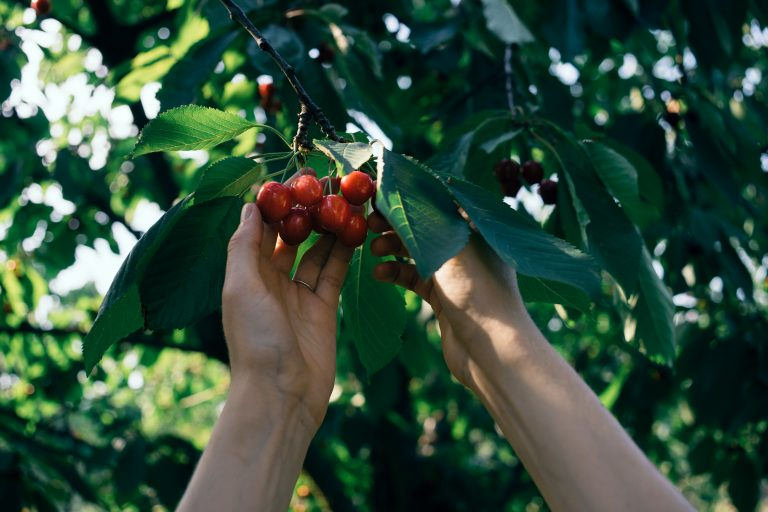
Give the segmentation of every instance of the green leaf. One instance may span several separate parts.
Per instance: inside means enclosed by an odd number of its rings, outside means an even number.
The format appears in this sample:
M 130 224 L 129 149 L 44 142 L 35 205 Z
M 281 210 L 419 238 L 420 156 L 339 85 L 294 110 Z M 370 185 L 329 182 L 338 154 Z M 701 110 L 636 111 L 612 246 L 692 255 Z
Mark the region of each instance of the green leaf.
M 517 277 L 518 286 L 521 294 L 525 302 L 537 302 L 555 304 L 559 304 L 580 310 L 584 312 L 588 311 L 592 302 L 588 295 L 579 289 L 559 282 L 527 276 L 518 272 Z
M 498 146 L 506 142 L 513 140 L 523 129 L 516 129 L 504 133 L 480 145 L 481 149 L 487 153 L 491 153 L 496 150 Z
M 637 303 L 634 309 L 634 313 L 637 321 L 637 336 L 643 350 L 651 359 L 659 361 L 665 364 L 671 364 L 674 356 L 674 325 L 673 320 L 674 306 L 671 294 L 654 270 L 649 252 L 644 248 L 642 252 L 642 264 L 639 270 L 639 291 Z
M 191 196 L 187 196 L 169 210 L 141 237 L 119 269 L 102 303 L 96 320 L 90 331 L 83 341 L 83 353 L 86 369 L 89 373 L 111 345 L 144 326 L 144 320 L 141 305 L 139 301 L 138 284 L 146 269 L 148 262 L 157 251 L 164 240 L 189 206 Z
M 463 135 L 456 141 L 451 144 L 451 149 L 436 153 L 426 164 L 440 174 L 458 177 L 462 177 L 470 151 L 472 142 L 476 132 L 472 131 Z
M 217 198 L 227 196 L 240 196 L 257 180 L 262 171 L 262 166 L 249 158 L 241 157 L 230 157 L 216 161 L 205 169 L 195 192 L 195 203 L 197 204 Z
M 454 256 L 466 245 L 469 235 L 469 227 L 459 214 L 456 207 L 446 190 L 430 169 L 414 159 L 383 149 L 383 154 L 378 160 L 378 189 L 376 199 L 377 208 L 393 227 L 414 260 L 421 277 L 428 277 L 433 273 L 447 260 Z
M 157 94 L 157 98 L 160 102 L 162 109 L 165 110 L 194 102 L 200 93 L 202 84 L 209 78 L 224 51 L 234 40 L 240 32 L 234 31 L 215 38 L 206 39 L 198 43 L 179 61 L 174 64 L 163 80 L 162 87 Z
M 598 142 L 588 141 L 581 144 L 587 150 L 597 173 L 612 195 L 617 199 L 632 221 L 638 224 L 645 224 L 659 218 L 659 213 L 654 206 L 642 200 L 640 195 L 639 186 L 638 172 L 629 160 L 611 148 Z
M 140 295 L 145 311 L 146 327 L 153 329 L 165 329 L 186 327 L 205 315 L 220 307 L 221 291 L 223 284 L 228 242 L 238 224 L 242 201 L 235 197 L 222 197 L 193 206 L 185 211 L 158 251 L 154 254 L 140 283 Z
M 554 281 L 580 289 L 590 296 L 596 297 L 600 291 L 600 278 L 593 260 L 588 256 L 566 242 L 545 232 L 537 225 L 503 202 L 502 198 L 466 181 L 454 178 L 447 180 L 447 186 L 483 237 L 504 262 L 516 269 L 521 274 L 541 280 L 540 287 L 558 298 L 557 302 L 573 305 L 584 302 L 573 300 L 573 289 L 560 296 L 555 289 L 547 285 L 544 281 Z
M 371 236 L 363 247 L 356 250 L 351 260 L 347 276 L 342 293 L 342 307 L 344 321 L 349 325 L 358 354 L 369 375 L 373 374 L 384 366 L 398 354 L 402 344 L 402 335 L 406 322 L 405 302 L 400 292 L 392 285 L 375 280 L 372 276 L 374 266 L 384 260 L 372 255 L 370 247 Z
M 235 137 L 244 131 L 258 125 L 237 115 L 210 108 L 193 105 L 188 105 L 166 111 L 147 124 L 141 133 L 131 156 L 134 157 L 158 151 L 170 151 L 208 149 Z
M 328 140 L 313 140 L 315 146 L 324 154 L 337 163 L 337 169 L 344 175 L 358 169 L 372 157 L 372 150 L 370 144 L 362 142 L 341 143 Z
M 567 134 L 548 121 L 536 120 L 533 124 L 532 133 L 547 146 L 560 165 L 562 182 L 568 186 L 580 222 L 585 229 L 589 251 L 614 277 L 624 289 L 627 296 L 637 289 L 638 275 L 641 264 L 643 242 L 638 231 L 603 185 L 598 176 L 585 149 Z
M 483 6 L 483 12 L 485 16 L 488 29 L 498 37 L 502 41 L 507 44 L 526 43 L 534 40 L 532 35 L 506 0 L 482 0 Z

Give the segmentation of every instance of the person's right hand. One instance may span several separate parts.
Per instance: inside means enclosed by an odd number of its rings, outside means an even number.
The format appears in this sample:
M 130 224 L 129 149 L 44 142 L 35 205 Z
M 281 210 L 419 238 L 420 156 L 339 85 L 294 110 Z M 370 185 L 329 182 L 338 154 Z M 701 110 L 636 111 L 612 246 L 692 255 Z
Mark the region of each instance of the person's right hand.
M 374 269 L 374 277 L 379 280 L 396 284 L 415 292 L 431 305 L 438 320 L 442 339 L 444 356 L 447 366 L 454 376 L 467 387 L 474 388 L 476 384 L 476 371 L 489 364 L 488 357 L 494 357 L 489 347 L 490 339 L 495 333 L 508 330 L 519 322 L 531 322 L 518 289 L 514 270 L 505 264 L 480 240 L 474 237 L 461 252 L 449 260 L 429 279 L 421 279 L 413 264 L 393 261 L 378 264 Z M 408 257 L 407 251 L 384 217 L 377 213 L 372 213 L 367 221 L 372 231 L 383 234 L 371 243 L 371 252 L 380 257 L 390 255 Z

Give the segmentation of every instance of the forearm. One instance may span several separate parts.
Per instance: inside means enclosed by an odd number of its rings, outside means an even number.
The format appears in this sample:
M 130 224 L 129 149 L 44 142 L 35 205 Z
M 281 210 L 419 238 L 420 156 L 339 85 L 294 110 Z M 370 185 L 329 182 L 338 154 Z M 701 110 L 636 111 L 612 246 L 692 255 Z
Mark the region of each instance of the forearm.
M 475 347 L 471 365 L 472 387 L 487 407 L 518 454 L 550 506 L 554 510 L 590 510 L 594 511 L 637 510 L 693 510 L 680 494 L 652 465 L 584 382 L 547 342 L 526 313 L 518 312 L 515 317 L 496 322 L 485 339 L 467 341 L 467 345 Z
M 307 414 L 301 408 L 289 404 L 279 396 L 264 392 L 258 384 L 238 381 L 233 383 L 224 409 L 178 508 L 179 511 L 238 511 L 242 510 L 283 511 L 287 509 L 293 489 L 315 429 Z

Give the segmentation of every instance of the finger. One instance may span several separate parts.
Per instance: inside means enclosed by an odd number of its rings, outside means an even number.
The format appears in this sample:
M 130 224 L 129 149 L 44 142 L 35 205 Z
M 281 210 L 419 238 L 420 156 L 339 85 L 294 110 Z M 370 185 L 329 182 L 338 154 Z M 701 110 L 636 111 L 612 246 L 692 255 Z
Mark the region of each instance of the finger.
M 390 282 L 414 292 L 425 300 L 429 301 L 433 288 L 433 279 L 424 280 L 420 277 L 414 265 L 392 261 L 377 264 L 373 270 L 373 275 L 375 279 L 385 282 Z
M 403 245 L 398 235 L 394 233 L 386 233 L 381 236 L 374 239 L 371 244 L 371 253 L 377 256 L 385 256 L 392 255 L 405 257 L 409 257 L 408 251 Z
M 344 282 L 350 259 L 354 249 L 349 248 L 336 241 L 319 275 L 315 292 L 323 301 L 334 309 L 338 306 L 339 296 L 341 288 Z
M 294 275 L 294 280 L 303 282 L 310 286 L 310 288 L 315 289 L 320 273 L 328 258 L 334 244 L 335 238 L 330 235 L 324 235 L 303 255 Z
M 277 233 L 276 224 L 263 224 L 263 232 L 260 250 L 261 256 L 269 260 L 271 259 L 275 251 L 275 247 L 277 239 Z
M 259 245 L 263 237 L 263 222 L 258 208 L 252 203 L 246 203 L 241 211 L 241 222 L 229 241 L 226 269 L 227 280 L 235 279 L 235 282 L 254 270 L 258 255 Z
M 298 249 L 298 246 L 291 246 L 285 243 L 282 239 L 278 237 L 274 252 L 271 259 L 274 266 L 277 270 L 285 274 L 289 274 L 293 267 Z
M 368 226 L 370 230 L 376 233 L 381 233 L 392 230 L 392 228 L 385 218 L 381 214 L 377 212 L 372 212 L 368 218 Z

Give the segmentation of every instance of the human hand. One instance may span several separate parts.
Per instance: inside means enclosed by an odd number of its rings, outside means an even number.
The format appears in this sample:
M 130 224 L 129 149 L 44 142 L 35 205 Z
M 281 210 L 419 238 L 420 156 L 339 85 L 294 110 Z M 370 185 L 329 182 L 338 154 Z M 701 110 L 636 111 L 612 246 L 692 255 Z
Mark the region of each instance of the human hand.
M 529 326 L 530 320 L 518 289 L 514 270 L 505 264 L 480 240 L 473 238 L 461 252 L 449 260 L 429 279 L 421 279 L 413 264 L 392 261 L 379 264 L 374 269 L 374 277 L 382 281 L 395 283 L 416 293 L 431 305 L 439 322 L 446 364 L 454 376 L 467 387 L 474 388 L 476 383 L 475 368 L 487 366 L 486 358 L 495 357 L 496 350 L 488 350 L 491 338 L 502 339 L 510 336 L 493 336 L 523 323 Z M 383 234 L 372 242 L 371 251 L 378 256 L 394 255 L 408 257 L 408 253 L 398 236 L 384 218 L 379 213 L 372 213 L 369 217 L 369 227 L 372 231 Z
M 323 236 L 304 254 L 292 280 L 289 274 L 295 262 L 297 248 L 286 245 L 278 237 L 274 227 L 263 222 L 259 209 L 253 204 L 246 204 L 242 211 L 240 224 L 229 242 L 227 264 L 222 303 L 224 331 L 230 355 L 233 387 L 245 388 L 276 402 L 281 407 L 296 408 L 314 430 L 318 428 L 325 414 L 335 378 L 336 315 L 340 293 L 352 251 L 339 243 L 330 235 Z

